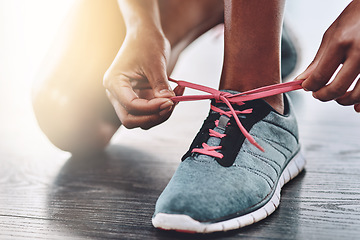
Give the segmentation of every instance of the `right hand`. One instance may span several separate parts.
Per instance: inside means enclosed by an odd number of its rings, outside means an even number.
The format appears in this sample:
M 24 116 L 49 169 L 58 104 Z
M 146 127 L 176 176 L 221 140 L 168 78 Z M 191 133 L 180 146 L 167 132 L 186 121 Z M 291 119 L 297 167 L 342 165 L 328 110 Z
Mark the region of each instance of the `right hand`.
M 356 112 L 360 112 L 360 83 L 358 79 L 360 71 L 360 0 L 351 2 L 328 29 L 324 35 L 321 45 L 313 61 L 304 72 L 297 77 L 297 79 L 305 79 L 302 85 L 306 90 L 313 91 L 313 96 L 322 101 L 336 100 L 340 105 L 353 105 Z M 342 63 L 342 66 L 338 73 L 335 72 Z M 350 90 L 350 86 L 355 83 L 354 89 Z M 330 82 L 331 78 L 335 73 L 334 80 Z
M 143 129 L 148 129 L 161 123 L 169 118 L 173 110 L 174 104 L 169 98 L 176 95 L 182 95 L 184 89 L 176 88 L 173 92 L 169 86 L 166 69 L 168 60 L 170 56 L 170 44 L 163 34 L 145 27 L 145 29 L 127 33 L 121 48 L 112 64 L 105 74 L 104 79 L 104 84 L 108 96 L 120 120 L 125 127 L 130 128 L 134 128 L 139 127 Z

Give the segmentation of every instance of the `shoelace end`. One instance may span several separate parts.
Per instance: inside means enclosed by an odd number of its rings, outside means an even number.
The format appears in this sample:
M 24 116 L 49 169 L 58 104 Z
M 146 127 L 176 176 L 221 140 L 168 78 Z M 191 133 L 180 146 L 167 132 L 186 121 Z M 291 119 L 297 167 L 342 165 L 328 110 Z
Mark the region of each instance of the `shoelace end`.
M 260 150 L 260 151 L 265 152 L 264 148 L 263 148 L 256 142 L 251 143 Z

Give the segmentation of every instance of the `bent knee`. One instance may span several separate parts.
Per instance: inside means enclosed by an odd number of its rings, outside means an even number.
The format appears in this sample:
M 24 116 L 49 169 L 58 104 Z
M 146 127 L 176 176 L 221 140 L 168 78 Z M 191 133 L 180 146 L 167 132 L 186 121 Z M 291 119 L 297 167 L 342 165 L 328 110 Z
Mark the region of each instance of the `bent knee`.
M 52 143 L 57 147 L 65 151 L 68 151 L 72 153 L 85 153 L 89 151 L 100 151 L 104 149 L 110 140 L 112 136 L 116 131 L 116 127 L 102 120 L 96 110 L 79 97 L 74 94 L 73 95 L 57 89 L 45 88 L 35 90 L 32 101 L 34 112 L 40 128 Z

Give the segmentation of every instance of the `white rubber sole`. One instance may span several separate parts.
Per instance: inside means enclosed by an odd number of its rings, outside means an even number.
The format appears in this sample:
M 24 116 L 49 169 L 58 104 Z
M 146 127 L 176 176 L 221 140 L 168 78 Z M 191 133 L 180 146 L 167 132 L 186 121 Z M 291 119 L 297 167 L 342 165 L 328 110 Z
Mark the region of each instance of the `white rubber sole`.
M 202 223 L 193 219 L 190 216 L 178 214 L 173 214 L 159 213 L 151 220 L 154 227 L 166 230 L 172 230 L 191 233 L 208 233 L 233 230 L 255 223 L 265 218 L 275 211 L 279 205 L 281 188 L 288 182 L 297 176 L 305 167 L 306 161 L 303 155 L 300 151 L 289 163 L 281 175 L 272 198 L 262 207 L 252 212 L 245 215 L 228 220 L 215 223 Z

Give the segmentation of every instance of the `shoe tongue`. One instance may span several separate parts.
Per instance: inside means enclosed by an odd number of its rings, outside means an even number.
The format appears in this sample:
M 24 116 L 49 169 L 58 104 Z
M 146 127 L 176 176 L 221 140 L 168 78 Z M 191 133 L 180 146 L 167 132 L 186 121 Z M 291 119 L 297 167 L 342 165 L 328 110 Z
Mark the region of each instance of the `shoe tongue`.
M 235 110 L 242 111 L 250 108 L 255 109 L 261 109 L 264 111 L 275 111 L 267 102 L 262 99 L 254 99 L 256 100 L 246 101 L 242 103 L 244 104 L 238 103 L 240 104 L 232 104 L 232 106 L 234 109 Z M 217 102 L 214 98 L 211 102 L 212 105 L 221 109 L 225 111 L 229 111 L 230 110 L 228 106 L 225 103 L 221 102 Z M 233 94 L 238 94 L 241 93 L 236 91 L 230 90 L 220 90 L 223 92 L 227 92 Z

